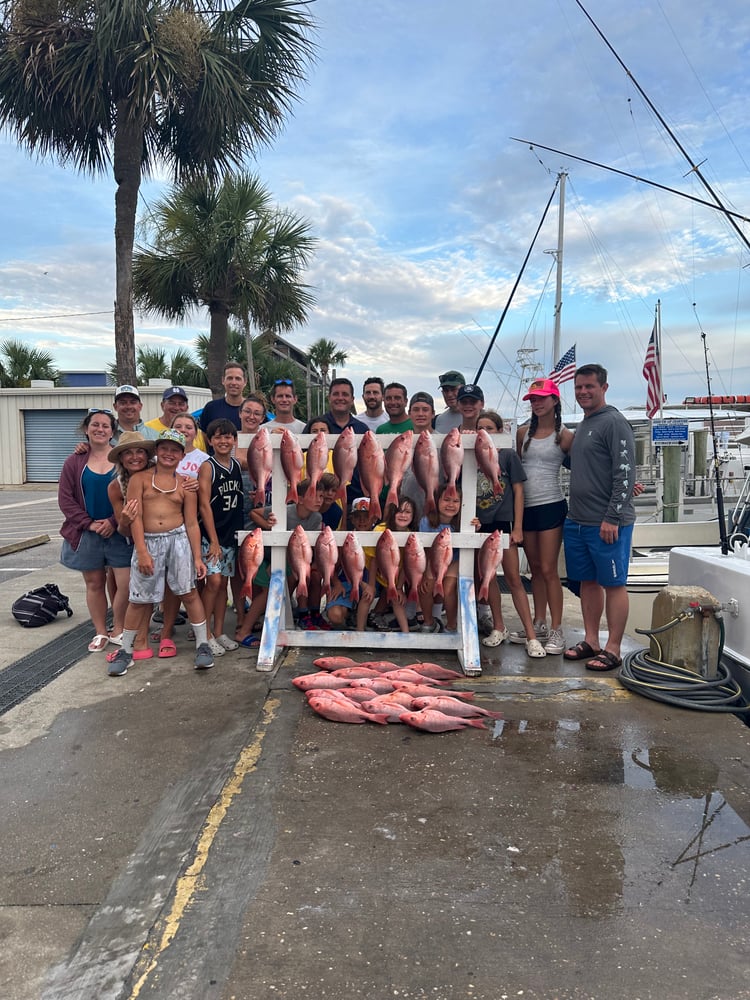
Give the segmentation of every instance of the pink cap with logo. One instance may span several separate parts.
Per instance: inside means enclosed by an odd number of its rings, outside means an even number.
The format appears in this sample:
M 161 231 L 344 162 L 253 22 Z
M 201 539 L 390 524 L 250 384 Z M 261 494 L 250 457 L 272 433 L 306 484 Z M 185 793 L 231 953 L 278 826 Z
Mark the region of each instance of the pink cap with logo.
M 554 396 L 559 398 L 560 394 L 559 387 L 555 381 L 548 378 L 534 380 L 529 386 L 527 393 L 523 397 L 524 402 L 530 399 L 534 396 Z

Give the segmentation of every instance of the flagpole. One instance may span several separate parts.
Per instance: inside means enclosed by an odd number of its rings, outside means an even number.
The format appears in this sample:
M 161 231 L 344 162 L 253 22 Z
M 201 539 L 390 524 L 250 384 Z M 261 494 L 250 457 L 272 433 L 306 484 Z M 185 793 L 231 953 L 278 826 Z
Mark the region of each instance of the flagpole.
M 659 413 L 660 419 L 663 419 L 663 403 L 664 399 L 662 369 L 661 319 L 660 299 L 657 299 L 655 314 L 656 346 L 656 354 L 657 370 L 659 382 Z

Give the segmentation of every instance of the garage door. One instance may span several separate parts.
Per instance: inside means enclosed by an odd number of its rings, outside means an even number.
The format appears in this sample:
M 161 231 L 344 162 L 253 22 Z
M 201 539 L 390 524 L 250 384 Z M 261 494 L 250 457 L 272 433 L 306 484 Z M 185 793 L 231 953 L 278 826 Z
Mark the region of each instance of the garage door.
M 86 414 L 86 410 L 24 410 L 26 481 L 43 483 L 57 482 L 65 459 L 70 455 L 76 444 L 83 439 L 77 429 Z

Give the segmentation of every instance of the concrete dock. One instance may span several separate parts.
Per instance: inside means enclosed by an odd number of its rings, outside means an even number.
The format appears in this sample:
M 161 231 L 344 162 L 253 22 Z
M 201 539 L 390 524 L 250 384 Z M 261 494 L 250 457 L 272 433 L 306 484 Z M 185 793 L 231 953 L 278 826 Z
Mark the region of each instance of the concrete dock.
M 208 673 L 195 673 L 184 627 L 177 630 L 178 657 L 140 661 L 123 678 L 108 678 L 103 654 L 88 654 L 83 579 L 56 564 L 57 538 L 33 551 L 45 565 L 29 566 L 14 552 L 0 557 L 0 683 L 21 662 L 45 670 L 59 658 L 73 664 L 0 716 L 3 863 L 0 872 L 0 979 L 6 1000 L 159 997 L 229 1000 L 386 998 L 570 1000 L 748 1000 L 748 845 L 750 841 L 750 730 L 736 718 L 669 707 L 628 693 L 612 674 L 594 674 L 557 656 L 532 661 L 518 645 L 484 651 L 482 676 L 459 684 L 483 707 L 504 714 L 487 728 L 428 735 L 400 725 L 341 725 L 316 717 L 290 682 L 327 648 L 289 651 L 271 675 L 256 672 L 254 651 L 227 652 Z M 33 631 L 20 629 L 9 614 L 14 596 L 51 579 L 69 596 L 76 615 Z M 568 597 L 565 627 L 571 643 L 582 635 L 577 603 Z M 504 598 L 508 625 L 517 627 L 509 599 Z

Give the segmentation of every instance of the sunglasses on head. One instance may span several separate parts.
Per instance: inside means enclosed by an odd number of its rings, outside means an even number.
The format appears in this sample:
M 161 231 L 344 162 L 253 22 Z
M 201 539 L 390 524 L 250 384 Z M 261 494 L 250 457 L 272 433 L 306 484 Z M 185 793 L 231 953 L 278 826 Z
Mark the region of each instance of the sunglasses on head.
M 113 417 L 113 412 L 109 409 L 103 408 L 92 407 L 88 409 L 88 415 L 104 414 Z
M 284 385 L 289 386 L 293 386 L 293 380 L 286 378 L 281 378 L 274 380 L 274 386 Z

